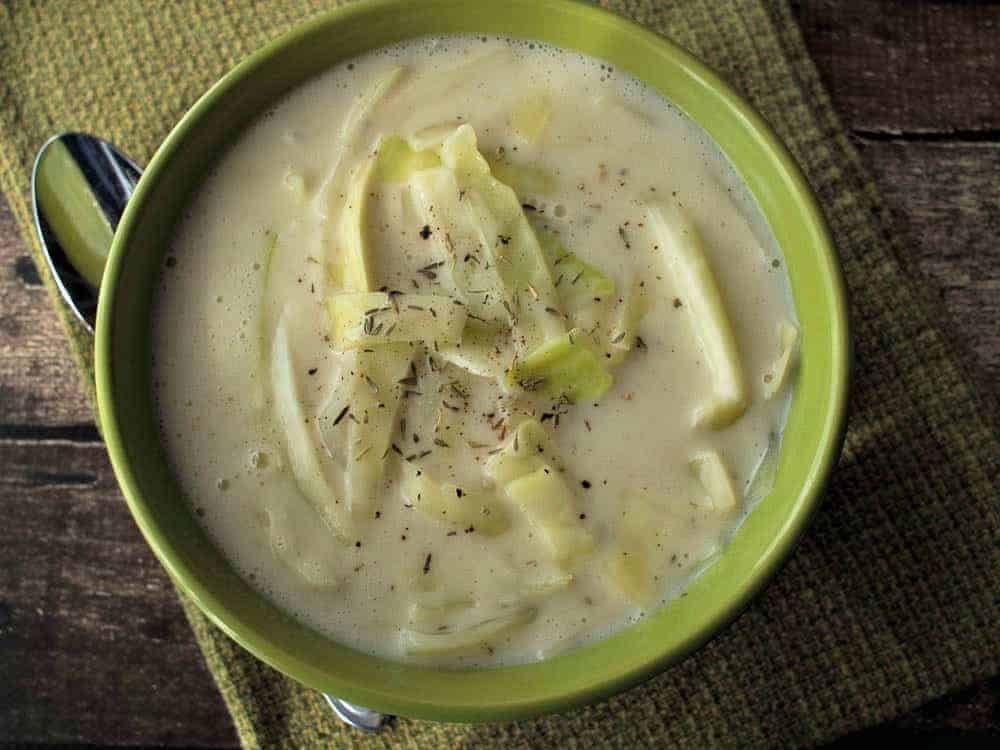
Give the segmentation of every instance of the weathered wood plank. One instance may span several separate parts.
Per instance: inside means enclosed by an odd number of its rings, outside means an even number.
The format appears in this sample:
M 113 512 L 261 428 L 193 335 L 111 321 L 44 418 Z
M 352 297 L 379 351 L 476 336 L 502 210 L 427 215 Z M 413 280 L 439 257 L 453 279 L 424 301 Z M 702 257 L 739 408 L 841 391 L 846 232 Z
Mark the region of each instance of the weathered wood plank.
M 80 386 L 79 378 L 57 317 L 51 310 L 48 293 L 42 284 L 25 244 L 18 231 L 6 201 L 0 196 L 0 339 L 0 425 L 60 426 L 91 423 L 93 418 Z
M 230 720 L 190 633 L 170 582 L 147 547 L 118 492 L 103 446 L 55 442 L 0 442 L 0 502 L 4 515 L 0 536 L 0 739 L 18 742 L 82 742 L 128 744 L 231 746 L 236 742 Z
M 1000 2 L 915 2 L 911 0 L 869 0 L 865 2 L 844 2 L 840 0 L 792 0 L 808 48 L 843 120 L 852 129 L 882 132 L 909 132 L 1000 131 L 1000 89 L 995 85 L 1000 68 Z
M 963 345 L 972 349 L 985 375 L 994 385 L 1000 381 L 1000 254 L 1000 190 L 996 181 L 1000 171 L 1000 143 L 950 143 L 874 142 L 859 140 L 862 157 L 871 170 L 894 219 L 894 230 L 900 235 L 903 247 L 947 310 Z

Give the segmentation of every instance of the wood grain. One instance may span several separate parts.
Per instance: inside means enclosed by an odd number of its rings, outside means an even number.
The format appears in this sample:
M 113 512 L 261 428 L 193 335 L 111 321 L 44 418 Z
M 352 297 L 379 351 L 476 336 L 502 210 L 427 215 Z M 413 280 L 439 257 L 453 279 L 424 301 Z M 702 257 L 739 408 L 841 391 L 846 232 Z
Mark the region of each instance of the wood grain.
M 1000 143 L 918 143 L 903 141 L 857 141 L 858 146 L 894 219 L 894 229 L 902 239 L 901 245 L 951 319 L 949 326 L 960 339 L 959 345 L 972 350 L 984 384 L 1000 384 L 1000 241 L 1000 187 L 996 178 L 1000 173 Z
M 1000 88 L 996 85 L 1000 64 L 1000 2 L 965 1 L 866 0 L 858 3 L 841 0 L 794 0 L 793 5 L 807 45 L 843 121 L 855 130 L 882 133 L 938 134 L 947 133 L 993 137 L 1000 131 Z
M 0 526 L 0 738 L 28 742 L 99 742 L 112 739 L 121 744 L 235 745 L 235 736 L 223 705 L 191 635 L 172 586 L 139 533 L 118 491 L 102 444 L 81 445 L 59 441 L 7 441 L 0 444 L 0 505 L 4 510 L 4 522 Z
M 80 387 L 79 378 L 60 324 L 51 307 L 48 293 L 40 279 L 5 199 L 0 197 L 0 337 L 0 426 L 31 426 L 35 428 L 88 424 L 93 418 Z

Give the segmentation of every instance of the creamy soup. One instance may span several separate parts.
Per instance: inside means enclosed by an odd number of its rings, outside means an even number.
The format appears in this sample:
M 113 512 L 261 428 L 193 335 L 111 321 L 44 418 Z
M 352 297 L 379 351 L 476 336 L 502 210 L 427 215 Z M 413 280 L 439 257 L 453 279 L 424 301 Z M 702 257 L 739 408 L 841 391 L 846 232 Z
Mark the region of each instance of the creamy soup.
M 179 225 L 163 270 L 154 323 L 154 387 L 165 450 L 204 528 L 248 581 L 287 612 L 344 644 L 393 659 L 465 667 L 530 662 L 606 635 L 662 605 L 714 559 L 768 486 L 785 414 L 797 333 L 781 257 L 744 188 L 710 139 L 666 101 L 637 81 L 591 58 L 533 44 L 465 36 L 421 40 L 344 63 L 295 90 L 249 128 L 212 168 Z

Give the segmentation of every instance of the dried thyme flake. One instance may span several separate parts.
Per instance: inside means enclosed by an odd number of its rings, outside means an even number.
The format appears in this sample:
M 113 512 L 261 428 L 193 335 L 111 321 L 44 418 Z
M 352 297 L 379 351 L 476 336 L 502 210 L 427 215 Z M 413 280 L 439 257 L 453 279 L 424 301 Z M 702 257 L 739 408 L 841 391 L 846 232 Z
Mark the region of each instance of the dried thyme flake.
M 630 249 L 631 245 L 629 240 L 624 226 L 618 226 L 618 232 L 620 237 L 626 248 L 626 249 Z
M 524 378 L 519 381 L 519 385 L 525 390 L 530 391 L 535 390 L 546 382 L 546 378 L 543 376 L 535 376 Z

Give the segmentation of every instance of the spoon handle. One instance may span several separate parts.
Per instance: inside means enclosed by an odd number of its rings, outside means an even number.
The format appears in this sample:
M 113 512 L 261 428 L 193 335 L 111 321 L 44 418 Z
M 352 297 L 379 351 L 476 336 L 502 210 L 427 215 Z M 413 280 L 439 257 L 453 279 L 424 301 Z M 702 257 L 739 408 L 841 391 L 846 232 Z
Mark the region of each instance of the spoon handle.
M 376 732 L 386 728 L 393 717 L 334 697 L 324 693 L 323 696 L 332 710 L 339 719 L 353 727 L 368 732 Z

